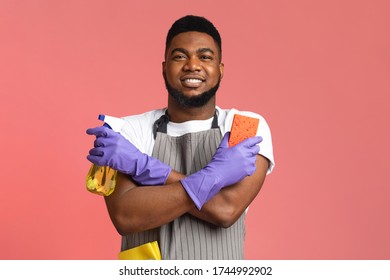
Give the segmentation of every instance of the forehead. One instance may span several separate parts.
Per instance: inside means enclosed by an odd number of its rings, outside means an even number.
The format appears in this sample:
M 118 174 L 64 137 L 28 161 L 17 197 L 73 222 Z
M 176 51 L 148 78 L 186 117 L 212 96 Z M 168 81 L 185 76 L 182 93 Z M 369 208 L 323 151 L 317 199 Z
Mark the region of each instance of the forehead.
M 193 50 L 197 50 L 201 48 L 208 48 L 212 50 L 216 53 L 218 52 L 218 47 L 216 43 L 213 38 L 209 35 L 205 33 L 193 31 L 189 31 L 189 32 L 180 33 L 174 37 L 173 38 L 170 45 L 168 50 L 165 51 L 169 52 L 171 50 L 178 48 L 182 48 L 187 50 L 189 51 Z

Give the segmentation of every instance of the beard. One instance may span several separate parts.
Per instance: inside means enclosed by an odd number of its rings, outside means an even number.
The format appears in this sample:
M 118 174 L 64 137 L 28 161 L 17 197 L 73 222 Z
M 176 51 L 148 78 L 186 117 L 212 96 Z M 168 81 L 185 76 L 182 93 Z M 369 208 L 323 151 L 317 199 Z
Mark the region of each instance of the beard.
M 195 96 L 187 96 L 183 93 L 180 91 L 175 89 L 171 86 L 167 80 L 167 79 L 164 73 L 164 79 L 166 88 L 169 94 L 177 101 L 180 106 L 187 108 L 198 108 L 203 106 L 207 104 L 212 97 L 214 97 L 219 87 L 220 83 L 220 77 L 216 85 L 209 90 L 204 92 L 199 95 Z

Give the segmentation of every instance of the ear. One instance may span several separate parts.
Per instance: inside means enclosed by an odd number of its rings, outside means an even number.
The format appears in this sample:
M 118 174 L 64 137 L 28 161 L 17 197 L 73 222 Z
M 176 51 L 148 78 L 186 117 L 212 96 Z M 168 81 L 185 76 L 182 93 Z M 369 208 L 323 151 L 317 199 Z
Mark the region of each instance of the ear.
M 166 63 L 164 60 L 162 63 L 162 73 L 165 73 Z
M 220 73 L 220 79 L 224 78 L 223 77 L 224 71 L 224 63 L 220 63 L 219 65 Z

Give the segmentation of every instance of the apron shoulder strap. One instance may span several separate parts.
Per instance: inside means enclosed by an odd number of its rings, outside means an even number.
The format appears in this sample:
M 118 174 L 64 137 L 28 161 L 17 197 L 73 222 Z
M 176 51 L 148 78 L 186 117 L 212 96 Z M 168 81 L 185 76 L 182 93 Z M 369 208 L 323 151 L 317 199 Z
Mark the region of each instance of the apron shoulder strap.
M 166 135 L 167 131 L 167 125 L 169 121 L 169 118 L 166 112 L 164 115 L 163 115 L 158 119 L 157 119 L 153 125 L 153 135 L 155 140 L 157 136 L 157 132 L 165 133 Z
M 212 123 L 212 127 L 211 127 L 212 129 L 219 128 L 218 121 L 217 111 L 215 111 L 214 117 Z

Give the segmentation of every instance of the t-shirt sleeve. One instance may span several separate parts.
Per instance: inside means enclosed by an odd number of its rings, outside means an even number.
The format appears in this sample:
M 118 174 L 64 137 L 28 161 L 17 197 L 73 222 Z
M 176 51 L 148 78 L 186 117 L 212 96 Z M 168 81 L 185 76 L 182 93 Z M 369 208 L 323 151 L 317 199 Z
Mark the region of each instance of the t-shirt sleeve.
M 152 154 L 154 144 L 153 131 L 153 123 L 165 112 L 162 110 L 154 110 L 143 114 L 124 117 L 125 123 L 121 130 L 121 134 L 143 153 L 150 155 Z
M 269 160 L 270 164 L 269 168 L 268 169 L 267 174 L 271 173 L 275 165 L 273 150 L 272 135 L 269 127 L 268 124 L 264 118 L 260 116 L 260 120 L 258 129 L 257 134 L 263 138 L 263 140 L 260 144 L 260 150 L 259 154 L 260 154 Z
M 121 134 L 128 140 L 138 149 L 142 152 L 145 153 L 144 148 L 142 144 L 143 134 L 140 128 L 140 123 L 137 118 L 131 117 L 124 117 L 125 122 L 123 128 L 122 126 Z

